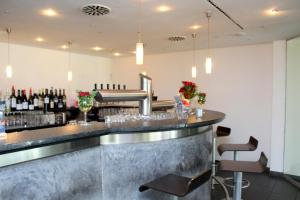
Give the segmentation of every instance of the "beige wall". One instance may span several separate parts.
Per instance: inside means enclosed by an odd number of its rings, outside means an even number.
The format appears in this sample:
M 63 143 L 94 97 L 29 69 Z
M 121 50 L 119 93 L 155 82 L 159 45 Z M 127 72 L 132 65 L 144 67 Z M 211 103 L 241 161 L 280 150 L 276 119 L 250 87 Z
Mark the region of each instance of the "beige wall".
M 256 160 L 262 150 L 270 157 L 270 146 L 272 110 L 272 56 L 273 48 L 272 44 L 263 44 L 259 45 L 213 49 L 213 74 L 206 75 L 204 69 L 204 60 L 206 51 L 197 51 L 198 78 L 195 80 L 202 90 L 208 93 L 206 108 L 221 111 L 227 114 L 226 118 L 221 124 L 232 128 L 232 133 L 229 138 L 220 140 L 222 142 L 247 142 L 251 134 L 259 140 L 259 146 L 257 152 L 241 153 L 241 159 L 246 160 Z M 143 67 L 135 65 L 134 57 L 124 58 L 118 58 L 113 61 L 113 72 L 112 80 L 115 82 L 124 82 L 131 88 L 136 88 L 139 86 L 138 73 L 144 71 L 153 79 L 153 88 L 160 99 L 172 99 L 177 92 L 182 80 L 192 80 L 191 75 L 191 66 L 193 65 L 192 52 L 181 52 L 168 54 L 150 55 L 145 57 L 145 64 Z M 225 153 L 224 158 L 232 158 L 232 153 Z
M 17 45 L 11 45 L 11 64 L 13 68 L 13 75 L 12 79 L 7 79 L 5 73 L 5 67 L 7 64 L 7 44 L 3 43 L 0 43 L 0 90 L 5 91 L 13 85 L 17 88 L 22 87 L 28 91 L 29 87 L 36 88 L 49 88 L 52 86 L 56 88 L 63 88 L 67 89 L 67 93 L 71 96 L 70 100 L 74 98 L 76 89 L 87 90 L 91 90 L 95 82 L 99 83 L 102 82 L 110 82 L 111 72 L 111 59 L 80 54 L 71 53 L 71 68 L 73 72 L 73 82 L 67 82 L 68 60 L 68 55 L 67 51 L 60 51 Z

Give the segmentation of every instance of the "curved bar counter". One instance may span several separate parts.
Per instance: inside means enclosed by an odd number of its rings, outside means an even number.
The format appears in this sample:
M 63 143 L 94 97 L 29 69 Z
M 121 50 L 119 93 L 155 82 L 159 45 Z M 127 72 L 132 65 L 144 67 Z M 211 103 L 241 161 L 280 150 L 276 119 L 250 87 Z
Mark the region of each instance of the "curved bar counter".
M 89 126 L 83 127 L 76 125 L 68 125 L 64 127 L 9 133 L 7 139 L 0 141 L 0 199 L 14 200 L 19 199 L 87 199 L 114 200 L 153 199 L 174 199 L 174 197 L 151 190 L 143 193 L 138 192 L 139 185 L 169 173 L 179 174 L 191 177 L 210 167 L 210 157 L 212 125 L 223 120 L 225 115 L 219 112 L 206 110 L 202 118 L 198 119 L 194 116 L 190 116 L 187 120 L 180 120 L 140 121 L 115 124 L 107 124 L 96 122 Z M 210 187 L 208 183 L 182 199 L 210 199 Z

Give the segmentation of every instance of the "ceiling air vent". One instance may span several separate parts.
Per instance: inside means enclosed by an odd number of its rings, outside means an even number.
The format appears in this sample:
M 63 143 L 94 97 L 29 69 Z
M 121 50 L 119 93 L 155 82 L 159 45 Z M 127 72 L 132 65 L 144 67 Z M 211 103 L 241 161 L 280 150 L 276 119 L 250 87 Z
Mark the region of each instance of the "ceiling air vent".
M 168 40 L 173 42 L 177 42 L 185 40 L 187 38 L 184 36 L 170 36 L 172 37 L 168 37 Z
M 83 6 L 81 10 L 82 10 L 82 12 L 88 15 L 98 16 L 101 15 L 106 15 L 110 13 L 111 9 L 108 7 L 103 5 L 97 4 L 90 4 Z

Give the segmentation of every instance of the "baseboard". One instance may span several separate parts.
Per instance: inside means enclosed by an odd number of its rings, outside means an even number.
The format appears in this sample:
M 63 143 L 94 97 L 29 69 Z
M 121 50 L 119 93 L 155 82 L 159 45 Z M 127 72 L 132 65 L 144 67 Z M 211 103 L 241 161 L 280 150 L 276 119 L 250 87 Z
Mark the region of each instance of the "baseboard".
M 269 171 L 269 175 L 275 177 L 284 177 L 284 173 L 283 172 L 271 171 L 268 167 Z

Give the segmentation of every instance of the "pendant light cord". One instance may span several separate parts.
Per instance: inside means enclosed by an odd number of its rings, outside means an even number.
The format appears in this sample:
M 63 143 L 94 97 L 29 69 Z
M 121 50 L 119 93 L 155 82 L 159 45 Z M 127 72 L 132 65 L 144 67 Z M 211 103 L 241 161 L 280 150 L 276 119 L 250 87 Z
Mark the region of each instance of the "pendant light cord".
M 139 15 L 138 13 L 139 17 L 138 34 L 138 40 L 140 44 L 142 40 L 142 32 L 141 34 L 142 30 L 141 24 L 142 22 L 142 0 L 139 0 Z
M 71 50 L 72 42 L 69 41 L 68 44 L 68 66 L 69 70 L 71 70 L 70 68 L 71 64 L 70 66 L 71 54 Z
M 208 41 L 208 53 L 210 57 L 211 49 L 210 51 L 211 45 L 210 30 L 211 27 L 210 22 L 211 15 L 208 11 L 206 14 L 208 21 L 208 28 L 207 30 L 208 34 L 207 35 L 208 39 L 207 37 Z
M 196 66 L 196 55 L 194 54 L 196 54 L 195 50 L 196 52 L 196 47 L 195 43 L 196 33 L 194 33 L 192 34 L 193 42 L 193 58 L 194 66 Z
M 10 65 L 10 37 L 11 29 L 9 28 L 6 29 L 7 35 L 7 49 L 8 55 L 7 53 L 8 58 L 7 56 L 8 65 Z

